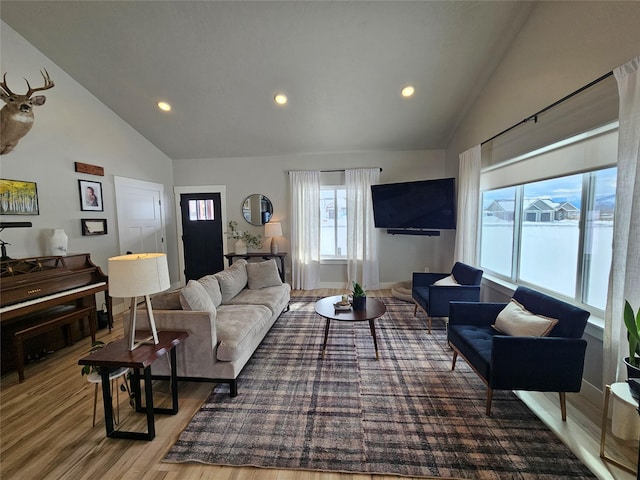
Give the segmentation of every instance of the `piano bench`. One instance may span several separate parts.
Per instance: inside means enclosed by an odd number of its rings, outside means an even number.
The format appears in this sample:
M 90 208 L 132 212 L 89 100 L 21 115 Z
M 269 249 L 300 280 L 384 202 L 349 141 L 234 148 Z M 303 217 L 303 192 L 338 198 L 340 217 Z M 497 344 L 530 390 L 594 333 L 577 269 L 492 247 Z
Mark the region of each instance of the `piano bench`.
M 41 311 L 38 315 L 38 322 L 14 333 L 14 341 L 16 353 L 16 362 L 19 379 L 19 382 L 23 382 L 25 378 L 24 371 L 24 352 L 23 341 L 57 329 L 61 327 L 66 327 L 65 340 L 68 347 L 72 341 L 69 329 L 70 324 L 88 317 L 92 342 L 95 342 L 96 332 L 97 327 L 96 322 L 96 310 L 95 306 L 90 306 L 82 307 L 78 306 L 71 308 L 54 308 L 43 314 Z

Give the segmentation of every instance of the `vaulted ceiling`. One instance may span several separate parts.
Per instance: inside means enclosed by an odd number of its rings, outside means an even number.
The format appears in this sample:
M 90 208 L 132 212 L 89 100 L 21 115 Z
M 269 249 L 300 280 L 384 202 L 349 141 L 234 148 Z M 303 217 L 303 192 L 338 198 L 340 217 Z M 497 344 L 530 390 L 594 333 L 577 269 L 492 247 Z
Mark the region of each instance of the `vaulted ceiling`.
M 524 23 L 534 3 L 517 1 L 64 1 L 1 1 L 0 18 L 172 159 L 265 156 L 340 151 L 445 149 L 460 121 Z M 417 90 L 412 98 L 401 98 L 400 89 L 410 84 Z M 281 91 L 289 97 L 286 106 L 277 106 L 272 98 Z M 170 113 L 162 113 L 155 104 L 162 99 L 173 105 Z M 9 72 L 20 79 L 21 72 Z

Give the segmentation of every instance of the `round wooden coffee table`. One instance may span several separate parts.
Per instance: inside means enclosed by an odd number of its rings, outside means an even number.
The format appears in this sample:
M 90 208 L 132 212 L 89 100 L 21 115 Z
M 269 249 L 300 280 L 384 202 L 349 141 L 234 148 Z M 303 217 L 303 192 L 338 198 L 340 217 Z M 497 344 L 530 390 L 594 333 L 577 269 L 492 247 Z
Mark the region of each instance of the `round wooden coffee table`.
M 336 310 L 334 304 L 341 301 L 342 296 L 326 297 L 316 302 L 315 307 L 316 313 L 326 319 L 322 358 L 324 358 L 326 352 L 328 336 L 331 320 L 351 322 L 368 321 L 374 344 L 376 355 L 376 361 L 379 357 L 374 321 L 386 312 L 386 307 L 383 302 L 375 298 L 367 297 L 365 310 L 355 311 L 353 309 L 347 310 Z

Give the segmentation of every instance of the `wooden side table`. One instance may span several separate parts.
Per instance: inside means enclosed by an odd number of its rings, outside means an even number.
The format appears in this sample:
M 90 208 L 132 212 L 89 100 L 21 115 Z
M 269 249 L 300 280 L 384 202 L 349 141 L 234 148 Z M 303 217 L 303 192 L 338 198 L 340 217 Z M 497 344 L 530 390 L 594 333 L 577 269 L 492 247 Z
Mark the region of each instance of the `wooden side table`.
M 288 253 L 284 252 L 276 253 L 262 252 L 253 252 L 249 253 L 241 254 L 229 253 L 224 255 L 229 262 L 230 267 L 236 258 L 241 258 L 247 260 L 251 258 L 261 258 L 265 260 L 276 259 L 276 265 L 279 261 L 278 267 L 281 279 L 284 284 L 285 280 L 285 266 L 284 259 Z
M 631 394 L 630 388 L 627 382 L 617 382 L 610 385 L 606 385 L 601 430 L 600 455 L 602 459 L 632 474 L 636 474 L 637 470 L 616 460 L 606 456 L 605 449 L 606 444 L 607 422 L 610 397 L 613 393 L 614 401 L 620 403 L 620 405 L 614 405 L 614 411 L 612 417 L 612 433 L 617 436 L 628 439 L 636 437 L 640 420 L 638 412 L 639 402 Z
M 140 440 L 152 440 L 155 436 L 155 413 L 175 415 L 178 411 L 178 398 L 176 356 L 175 346 L 188 337 L 187 332 L 179 331 L 159 331 L 159 344 L 144 344 L 130 352 L 127 339 L 120 339 L 80 359 L 78 363 L 82 365 L 91 365 L 115 368 L 126 367 L 133 370 L 132 389 L 134 394 L 136 411 L 140 413 L 145 412 L 147 417 L 147 432 L 135 432 L 115 430 L 112 404 L 109 371 L 106 367 L 101 372 L 106 433 L 107 437 Z M 171 372 L 170 382 L 172 394 L 172 408 L 154 408 L 153 400 L 151 368 L 152 362 L 170 352 Z M 142 406 L 141 402 L 140 371 L 143 370 L 146 406 Z

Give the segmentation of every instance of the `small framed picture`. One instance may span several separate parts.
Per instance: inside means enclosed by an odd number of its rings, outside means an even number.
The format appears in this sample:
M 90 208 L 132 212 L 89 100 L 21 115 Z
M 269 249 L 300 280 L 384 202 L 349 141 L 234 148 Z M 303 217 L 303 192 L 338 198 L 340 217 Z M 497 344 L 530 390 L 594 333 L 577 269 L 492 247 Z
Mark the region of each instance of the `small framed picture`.
M 107 219 L 81 219 L 82 235 L 84 236 L 103 235 L 107 234 Z
M 79 188 L 81 208 L 82 211 L 103 211 L 103 203 L 101 182 L 83 180 L 79 180 Z

